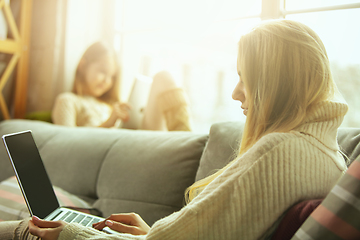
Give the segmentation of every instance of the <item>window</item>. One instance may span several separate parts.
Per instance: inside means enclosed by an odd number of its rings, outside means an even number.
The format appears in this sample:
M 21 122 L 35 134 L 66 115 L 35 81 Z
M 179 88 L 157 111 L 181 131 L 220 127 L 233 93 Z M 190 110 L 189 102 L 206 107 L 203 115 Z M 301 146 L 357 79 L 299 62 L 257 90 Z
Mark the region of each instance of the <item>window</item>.
M 351 127 L 360 127 L 360 113 L 358 104 L 360 103 L 360 97 L 358 93 L 358 86 L 360 79 L 360 47 L 358 43 L 360 43 L 360 31 L 349 31 L 349 30 L 358 28 L 358 24 L 360 21 L 360 8 L 357 9 L 337 10 L 312 13 L 292 14 L 286 16 L 286 18 L 300 21 L 311 27 L 321 38 L 327 50 L 328 56 L 331 64 L 333 76 L 339 89 L 349 106 L 349 110 L 344 119 L 342 126 Z
M 270 14 L 275 18 L 283 17 L 301 21 L 313 28 L 321 37 L 327 49 L 333 68 L 334 75 L 341 91 L 350 105 L 350 111 L 344 122 L 344 126 L 360 126 L 360 118 L 355 114 L 360 114 L 356 108 L 357 97 L 355 85 L 360 79 L 359 41 L 360 35 L 357 30 L 356 23 L 360 22 L 360 1 L 340 1 L 328 0 L 324 1 L 318 0 L 305 1 L 291 0 L 258 0 L 254 1 L 238 0 L 215 1 L 203 0 L 190 0 L 178 1 L 156 0 L 152 1 L 140 0 L 117 0 L 115 10 L 117 14 L 116 25 L 115 48 L 119 50 L 123 70 L 122 91 L 124 100 L 130 91 L 133 78 L 137 73 L 153 76 L 157 72 L 161 70 L 169 70 L 177 81 L 184 87 L 190 98 L 194 131 L 199 132 L 208 132 L 210 126 L 215 122 L 228 121 L 245 121 L 239 102 L 232 100 L 231 93 L 238 80 L 236 69 L 236 55 L 237 43 L 242 33 L 264 18 L 265 7 L 270 7 L 269 2 L 277 3 L 277 8 L 271 7 Z M 331 7 L 326 12 L 322 7 Z M 344 2 L 346 7 L 351 9 L 344 9 Z M 265 11 L 268 18 L 269 11 Z
M 332 69 L 333 76 L 341 93 L 349 106 L 349 110 L 343 121 L 342 127 L 358 127 L 360 124 L 360 112 L 358 106 L 360 101 L 360 97 L 356 90 L 360 79 L 360 58 L 358 57 L 360 53 L 360 32 L 354 29 L 358 29 L 358 23 L 360 20 L 360 1 L 350 0 L 333 0 L 329 1 L 319 0 L 309 0 L 303 1 L 285 0 L 285 18 L 300 21 L 306 24 L 319 34 L 327 50 Z

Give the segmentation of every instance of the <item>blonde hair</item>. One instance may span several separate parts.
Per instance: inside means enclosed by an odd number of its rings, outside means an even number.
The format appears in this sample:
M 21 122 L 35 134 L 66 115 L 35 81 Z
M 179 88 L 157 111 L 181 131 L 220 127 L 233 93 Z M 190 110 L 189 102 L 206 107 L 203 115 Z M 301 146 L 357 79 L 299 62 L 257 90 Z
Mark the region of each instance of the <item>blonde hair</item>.
M 312 110 L 314 106 L 323 101 L 333 98 L 336 90 L 336 86 L 331 75 L 330 66 L 325 47 L 316 33 L 307 26 L 301 23 L 289 20 L 273 20 L 263 22 L 240 38 L 238 52 L 238 70 L 241 74 L 241 78 L 245 85 L 249 105 L 238 157 L 251 148 L 262 136 L 274 132 L 287 132 L 304 123 L 304 119 Z M 195 183 L 186 190 L 185 198 L 188 203 L 207 185 L 225 170 L 231 163 L 216 173 Z
M 94 43 L 87 48 L 80 60 L 76 70 L 74 82 L 72 92 L 78 95 L 84 95 L 84 89 L 86 85 L 85 76 L 85 71 L 89 65 L 100 60 L 103 56 L 111 56 L 114 60 L 116 69 L 115 73 L 113 77 L 113 85 L 111 89 L 106 92 L 101 96 L 97 98 L 110 104 L 119 101 L 120 70 L 119 65 L 117 61 L 116 55 L 114 50 L 109 47 L 106 43 L 98 41 Z

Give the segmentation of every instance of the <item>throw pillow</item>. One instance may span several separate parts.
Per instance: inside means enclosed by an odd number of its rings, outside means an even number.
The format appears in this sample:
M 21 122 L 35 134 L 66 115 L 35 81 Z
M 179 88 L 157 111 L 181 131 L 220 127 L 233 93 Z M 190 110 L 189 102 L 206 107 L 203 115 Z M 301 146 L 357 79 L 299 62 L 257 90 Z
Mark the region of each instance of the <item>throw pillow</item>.
M 360 239 L 360 159 L 360 155 L 350 166 L 346 173 L 333 188 L 320 205 L 318 206 L 295 234 L 292 240 L 303 239 L 325 239 L 329 240 L 334 239 Z
M 287 211 L 285 215 L 281 221 L 277 229 L 271 239 L 274 240 L 286 240 L 290 239 L 301 226 L 303 223 L 320 203 L 321 203 L 323 199 L 311 199 L 313 200 L 308 200 L 300 202 L 301 203 L 296 204 Z
M 19 220 L 30 216 L 28 210 L 17 181 L 15 177 L 10 178 L 0 183 L 0 221 L 11 220 Z M 55 193 L 61 206 L 68 206 L 84 212 L 93 213 L 90 205 L 76 196 L 65 191 L 58 187 L 54 187 Z
M 240 122 L 224 122 L 220 123 L 212 124 L 209 135 L 209 139 L 205 147 L 202 155 L 200 160 L 200 164 L 196 174 L 196 181 L 200 180 L 214 173 L 218 170 L 222 168 L 232 160 L 236 158 L 240 144 L 244 124 Z

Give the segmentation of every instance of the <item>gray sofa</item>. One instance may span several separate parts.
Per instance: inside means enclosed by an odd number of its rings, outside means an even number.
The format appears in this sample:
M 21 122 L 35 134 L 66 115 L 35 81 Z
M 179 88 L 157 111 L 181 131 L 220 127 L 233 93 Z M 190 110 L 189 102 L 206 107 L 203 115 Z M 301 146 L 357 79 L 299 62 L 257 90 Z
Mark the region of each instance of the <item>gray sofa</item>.
M 209 134 L 202 134 L 187 132 L 167 132 L 115 129 L 85 128 L 73 128 L 54 125 L 49 123 L 31 120 L 8 120 L 0 122 L 0 135 L 26 130 L 32 130 L 36 142 L 51 180 L 54 185 L 86 201 L 94 208 L 99 209 L 103 216 L 107 216 L 112 213 L 125 212 L 138 212 L 149 225 L 153 224 L 157 220 L 178 210 L 184 205 L 184 190 L 196 180 L 201 179 L 227 164 L 236 154 L 242 132 L 243 123 L 234 122 L 216 123 L 211 128 Z M 350 128 L 343 128 L 339 130 L 338 141 L 344 153 L 353 161 L 360 152 L 360 129 Z M 14 175 L 4 147 L 0 147 L 0 182 Z

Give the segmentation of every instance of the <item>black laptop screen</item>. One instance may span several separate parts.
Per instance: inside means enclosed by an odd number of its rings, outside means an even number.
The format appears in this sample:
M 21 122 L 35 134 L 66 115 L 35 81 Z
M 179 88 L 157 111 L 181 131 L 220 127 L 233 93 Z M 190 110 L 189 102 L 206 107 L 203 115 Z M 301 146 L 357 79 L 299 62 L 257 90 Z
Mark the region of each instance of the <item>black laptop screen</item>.
M 30 131 L 23 132 L 9 135 L 3 137 L 4 142 L 7 149 L 20 185 L 21 185 L 24 197 L 27 201 L 27 203 L 30 213 L 39 217 L 44 218 L 53 211 L 59 207 L 59 204 L 44 166 L 37 147 Z

